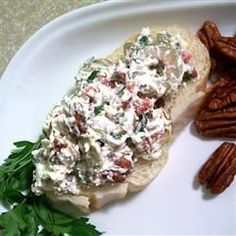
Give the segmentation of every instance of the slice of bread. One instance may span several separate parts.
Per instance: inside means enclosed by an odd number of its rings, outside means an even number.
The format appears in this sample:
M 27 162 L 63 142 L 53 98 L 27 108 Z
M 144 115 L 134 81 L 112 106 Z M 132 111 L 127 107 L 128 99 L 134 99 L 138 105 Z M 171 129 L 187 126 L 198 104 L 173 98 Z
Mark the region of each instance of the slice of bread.
M 156 27 L 152 27 L 150 30 L 151 37 L 154 38 L 162 29 L 175 35 L 178 33 L 183 41 L 182 47 L 187 50 L 192 54 L 192 58 L 190 62 L 194 64 L 196 70 L 198 75 L 198 79 L 186 83 L 186 86 L 182 86 L 177 93 L 172 93 L 165 98 L 165 109 L 169 111 L 173 122 L 173 129 L 174 137 L 178 134 L 193 117 L 203 97 L 210 69 L 210 63 L 208 51 L 198 38 L 188 31 L 178 26 L 174 25 L 169 27 L 162 28 Z M 54 202 L 68 201 L 74 206 L 78 208 L 83 212 L 89 212 L 96 209 L 99 209 L 106 204 L 126 197 L 128 193 L 142 190 L 157 176 L 167 162 L 169 144 L 174 138 L 167 136 L 163 142 L 163 152 L 161 158 L 150 160 L 140 160 L 136 163 L 135 170 L 127 176 L 125 182 L 121 183 L 110 183 L 103 186 L 95 187 L 91 187 L 81 191 L 79 195 L 56 195 L 52 192 L 47 192 L 46 194 L 49 199 Z M 137 39 L 138 34 L 132 36 L 110 55 L 106 58 L 114 63 L 116 63 L 123 58 L 123 46 L 128 42 L 133 42 Z

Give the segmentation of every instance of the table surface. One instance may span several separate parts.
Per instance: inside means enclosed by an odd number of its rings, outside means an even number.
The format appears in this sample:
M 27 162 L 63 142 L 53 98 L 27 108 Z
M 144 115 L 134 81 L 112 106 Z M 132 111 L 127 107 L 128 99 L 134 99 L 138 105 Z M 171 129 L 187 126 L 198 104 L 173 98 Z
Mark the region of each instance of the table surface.
M 39 29 L 44 25 L 59 16 L 72 10 L 80 8 L 84 6 L 104 1 L 104 0 L 40 0 L 0 0 L 0 64 L 0 74 L 2 74 L 10 61 L 19 48 L 22 46 L 25 41 Z

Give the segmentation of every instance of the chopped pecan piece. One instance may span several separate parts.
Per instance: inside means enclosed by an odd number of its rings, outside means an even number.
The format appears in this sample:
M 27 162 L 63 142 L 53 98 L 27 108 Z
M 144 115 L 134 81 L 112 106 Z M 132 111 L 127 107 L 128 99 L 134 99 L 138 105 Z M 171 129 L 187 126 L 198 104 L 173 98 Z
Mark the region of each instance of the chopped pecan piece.
M 201 185 L 207 184 L 207 188 L 210 188 L 212 193 L 218 194 L 219 193 L 223 192 L 230 184 L 233 180 L 236 173 L 236 145 L 232 143 L 225 142 L 219 147 L 217 149 L 212 155 L 208 161 L 204 164 L 199 173 L 199 181 Z
M 125 176 L 117 172 L 114 172 L 113 175 L 113 177 L 112 177 L 115 182 L 123 182 L 125 180 Z
M 132 164 L 131 161 L 130 161 L 124 157 L 122 157 L 116 161 L 115 160 L 115 164 L 121 167 L 121 168 L 125 168 L 130 169 L 132 168 Z

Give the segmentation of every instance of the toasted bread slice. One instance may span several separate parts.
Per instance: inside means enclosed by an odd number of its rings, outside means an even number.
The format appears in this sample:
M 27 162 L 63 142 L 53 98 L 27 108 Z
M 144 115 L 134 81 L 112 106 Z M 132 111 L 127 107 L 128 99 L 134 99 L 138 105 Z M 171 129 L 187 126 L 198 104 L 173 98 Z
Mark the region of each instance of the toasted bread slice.
M 186 85 L 180 88 L 177 93 L 172 93 L 165 98 L 165 109 L 169 110 L 173 123 L 173 136 L 176 136 L 193 117 L 203 97 L 210 69 L 210 63 L 208 51 L 198 38 L 188 31 L 178 26 L 174 25 L 169 27 L 162 28 L 158 27 L 152 27 L 150 30 L 151 37 L 154 38 L 161 29 L 171 33 L 174 35 L 179 34 L 183 40 L 182 45 L 183 48 L 191 52 L 192 56 L 190 63 L 193 63 L 197 72 L 198 76 L 197 80 L 187 82 Z M 103 186 L 89 188 L 81 191 L 80 195 L 71 195 L 71 194 L 59 196 L 51 192 L 47 193 L 48 198 L 53 201 L 67 201 L 84 212 L 89 212 L 96 209 L 99 209 L 106 204 L 126 197 L 128 193 L 142 190 L 157 176 L 165 165 L 167 161 L 169 144 L 173 137 L 167 136 L 163 142 L 163 152 L 160 158 L 148 161 L 146 160 L 139 160 L 136 165 L 134 171 L 127 176 L 125 182 L 121 183 L 117 183 L 107 184 Z M 111 54 L 106 58 L 115 63 L 124 57 L 123 52 L 123 46 L 128 42 L 133 42 L 137 39 L 138 34 L 133 35 Z

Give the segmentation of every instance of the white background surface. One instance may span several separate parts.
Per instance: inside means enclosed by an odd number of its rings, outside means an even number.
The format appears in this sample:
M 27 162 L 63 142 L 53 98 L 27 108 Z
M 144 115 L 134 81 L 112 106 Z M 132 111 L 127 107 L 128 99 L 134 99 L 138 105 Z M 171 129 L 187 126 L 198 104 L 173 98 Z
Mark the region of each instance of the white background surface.
M 195 32 L 200 27 L 204 20 L 209 19 L 217 23 L 223 35 L 231 35 L 235 33 L 236 27 L 236 3 L 218 3 L 202 1 L 183 2 L 178 5 L 174 2 L 160 3 L 154 2 L 143 2 L 129 3 L 109 2 L 88 7 L 75 11 L 55 20 L 43 28 L 30 39 L 26 43 L 16 55 L 6 70 L 0 83 L 0 150 L 1 160 L 7 157 L 14 141 L 26 139 L 34 141 L 40 133 L 43 122 L 55 102 L 59 101 L 63 96 L 74 84 L 74 77 L 78 70 L 79 65 L 91 56 L 102 57 L 110 53 L 131 34 L 139 31 L 143 26 L 179 24 Z M 106 235 L 146 235 L 169 234 L 219 234 L 223 235 L 236 234 L 236 182 L 221 195 L 214 197 L 198 188 L 195 177 L 200 167 L 223 140 L 214 141 L 204 140 L 196 136 L 189 125 L 172 145 L 167 165 L 156 180 L 143 191 L 130 197 L 126 200 L 110 205 L 98 212 L 90 215 L 91 220 L 100 229 L 107 232 Z

